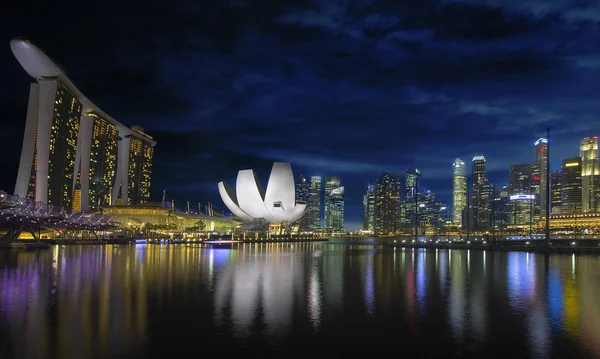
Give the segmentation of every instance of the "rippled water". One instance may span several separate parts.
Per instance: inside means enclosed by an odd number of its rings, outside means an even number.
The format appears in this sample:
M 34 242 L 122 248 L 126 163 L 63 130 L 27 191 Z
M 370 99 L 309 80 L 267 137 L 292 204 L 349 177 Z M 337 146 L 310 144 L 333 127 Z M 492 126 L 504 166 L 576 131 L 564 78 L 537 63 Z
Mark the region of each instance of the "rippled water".
M 361 354 L 392 354 L 403 357 L 439 358 L 600 358 L 600 256 L 545 255 L 459 250 L 396 249 L 348 241 L 330 243 L 245 245 L 235 249 L 217 249 L 195 246 L 56 246 L 41 252 L 0 251 L 0 358 L 32 358 L 177 357 L 181 354 L 197 357 L 215 355 L 221 358 L 282 355 L 294 357 L 337 357 Z

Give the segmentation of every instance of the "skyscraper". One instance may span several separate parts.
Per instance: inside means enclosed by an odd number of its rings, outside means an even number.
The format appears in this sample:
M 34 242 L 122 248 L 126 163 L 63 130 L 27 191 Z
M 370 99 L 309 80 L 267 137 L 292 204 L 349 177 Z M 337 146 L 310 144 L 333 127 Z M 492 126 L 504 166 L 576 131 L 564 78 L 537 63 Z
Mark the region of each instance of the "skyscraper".
M 536 193 L 538 200 L 536 201 L 539 208 L 539 219 L 541 220 L 546 214 L 546 204 L 547 200 L 546 195 L 547 173 L 548 159 L 547 155 L 548 141 L 544 138 L 540 138 L 534 143 L 535 149 L 535 170 L 533 174 L 534 178 L 539 177 L 539 193 Z
M 421 172 L 417 169 L 412 170 L 406 170 L 405 177 L 404 194 L 404 198 L 401 203 L 401 224 L 406 227 L 414 228 L 416 218 L 415 211 L 415 203 L 419 198 L 417 194 L 421 192 L 420 185 Z
M 581 175 L 582 181 L 582 212 L 599 212 L 600 200 L 599 196 L 600 188 L 599 184 L 600 174 L 598 155 L 598 137 L 587 137 L 581 140 L 580 152 L 582 171 Z
M 533 221 L 533 212 L 534 208 L 533 204 L 535 196 L 533 187 L 532 168 L 532 164 L 514 164 L 510 166 L 508 188 L 508 193 L 510 201 L 511 213 L 509 223 L 520 225 L 528 224 Z
M 341 184 L 340 178 L 333 176 L 326 176 L 325 195 L 325 226 L 328 232 L 343 232 L 344 228 L 344 188 Z
M 296 184 L 295 196 L 296 202 L 300 202 L 309 203 L 310 193 L 310 185 L 306 178 L 301 174 L 298 177 Z M 310 229 L 310 217 L 308 212 L 297 221 L 297 226 L 298 224 L 299 231 L 306 231 Z
M 467 203 L 467 170 L 464 161 L 459 158 L 455 158 L 453 165 L 453 216 L 452 220 L 455 225 L 462 226 L 462 215 Z
M 418 169 L 413 169 L 415 170 L 407 170 L 405 176 L 405 198 L 413 198 L 416 194 L 415 190 L 418 190 L 419 186 L 419 183 L 420 173 Z
M 561 214 L 562 200 L 561 196 L 562 188 L 562 170 L 553 170 L 551 173 L 551 214 Z
M 398 232 L 400 228 L 400 223 L 401 193 L 402 189 L 400 176 L 383 173 L 377 180 L 375 191 L 374 233 L 378 235 L 383 235 L 394 234 Z
M 469 225 L 476 230 L 482 230 L 487 229 L 489 222 L 489 217 L 488 194 L 489 187 L 486 176 L 486 161 L 485 157 L 481 155 L 482 156 L 475 156 L 472 160 L 472 173 L 471 178 L 472 182 L 471 207 L 471 220 Z
M 150 182 L 154 140 L 137 127 L 128 128 L 106 114 L 81 93 L 59 67 L 38 48 L 28 41 L 14 39 L 9 42 L 13 53 L 21 65 L 37 82 L 31 84 L 21 156 L 15 189 L 15 194 L 48 204 L 85 211 L 97 209 L 100 205 L 117 203 L 119 197 L 122 204 L 141 203 L 148 201 L 150 194 Z
M 375 185 L 368 184 L 367 191 L 363 198 L 363 229 L 367 231 L 374 231 L 375 209 L 375 204 L 376 200 L 375 195 Z
M 321 204 L 322 200 L 321 181 L 321 176 L 311 176 L 310 188 L 309 189 L 308 212 L 307 214 L 308 218 L 308 225 L 312 230 L 316 230 L 322 228 L 321 219 Z
M 562 169 L 561 184 L 561 214 L 572 214 L 581 212 L 582 208 L 582 199 L 581 158 L 576 156 L 575 158 L 563 159 L 561 169 Z

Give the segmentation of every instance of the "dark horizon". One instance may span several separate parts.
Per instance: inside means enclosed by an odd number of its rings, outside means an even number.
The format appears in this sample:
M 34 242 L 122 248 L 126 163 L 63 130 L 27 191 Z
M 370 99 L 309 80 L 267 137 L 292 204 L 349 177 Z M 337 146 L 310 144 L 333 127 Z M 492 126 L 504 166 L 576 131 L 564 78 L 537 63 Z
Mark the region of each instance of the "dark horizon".
M 5 73 L 0 108 L 3 125 L 0 189 L 13 192 L 24 130 L 30 78 L 10 52 L 8 41 L 16 36 L 29 39 L 62 67 L 82 92 L 107 113 L 124 124 L 140 126 L 157 140 L 152 179 L 152 200 L 160 200 L 164 188 L 180 203 L 211 202 L 225 210 L 216 188 L 219 180 L 232 183 L 239 169 L 254 168 L 264 185 L 274 160 L 290 162 L 296 176 L 339 176 L 347 191 L 345 229 L 357 229 L 362 223 L 362 195 L 382 172 L 404 175 L 405 170 L 417 168 L 423 173 L 422 185 L 451 207 L 452 163 L 457 156 L 467 163 L 467 173 L 474 155 L 486 156 L 489 179 L 505 184 L 511 164 L 534 162 L 534 142 L 551 127 L 551 169 L 559 169 L 561 159 L 578 156 L 580 139 L 596 135 L 600 70 L 598 47 L 600 5 L 582 5 L 565 1 L 553 4 L 488 1 L 487 5 L 466 1 L 432 1 L 410 4 L 383 1 L 335 2 L 273 1 L 219 3 L 183 1 L 164 6 L 121 2 L 58 7 L 48 4 L 9 5 L 0 43 L 0 62 Z

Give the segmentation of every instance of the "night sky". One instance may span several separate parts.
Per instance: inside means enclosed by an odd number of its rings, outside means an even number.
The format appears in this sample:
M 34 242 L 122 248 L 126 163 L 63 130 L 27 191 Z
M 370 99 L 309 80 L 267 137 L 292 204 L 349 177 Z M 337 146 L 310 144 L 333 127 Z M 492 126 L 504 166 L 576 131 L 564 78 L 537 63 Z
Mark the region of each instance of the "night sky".
M 95 2 L 13 2 L 2 9 L 0 52 L 3 84 L 0 88 L 0 116 L 2 126 L 0 187 L 10 192 L 14 189 L 31 79 L 10 52 L 9 39 L 23 36 L 41 48 L 62 67 L 77 86 L 98 106 L 125 125 L 140 125 L 158 141 L 154 159 L 152 197 L 158 201 L 164 188 L 179 204 L 211 201 L 224 210 L 216 185 L 222 179 L 233 185 L 238 169 L 254 168 L 265 183 L 273 161 L 291 161 L 295 175 L 339 175 L 346 188 L 346 229 L 361 227 L 362 194 L 382 171 L 400 174 L 416 166 L 423 174 L 423 186 L 435 191 L 441 200 L 451 201 L 452 162 L 457 156 L 469 163 L 474 155 L 484 154 L 488 161 L 488 176 L 499 183 L 507 182 L 510 163 L 532 163 L 534 156 L 533 143 L 552 126 L 551 166 L 558 169 L 561 158 L 577 156 L 580 138 L 597 134 L 600 103 L 600 6 L 594 1 L 538 0 L 408 1 L 297 1 L 293 0 L 135 1 L 107 1 Z

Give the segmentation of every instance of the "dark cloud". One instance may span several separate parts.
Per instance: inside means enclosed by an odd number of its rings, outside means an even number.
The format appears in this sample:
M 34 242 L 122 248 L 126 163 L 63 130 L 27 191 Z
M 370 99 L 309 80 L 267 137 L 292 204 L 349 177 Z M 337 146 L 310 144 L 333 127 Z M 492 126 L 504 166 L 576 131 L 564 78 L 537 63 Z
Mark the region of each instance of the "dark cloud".
M 361 196 L 365 186 L 383 171 L 403 174 L 407 168 L 418 167 L 424 174 L 424 182 L 444 200 L 450 200 L 451 164 L 456 156 L 468 162 L 474 155 L 485 154 L 493 180 L 506 181 L 509 164 L 533 161 L 533 143 L 551 125 L 555 134 L 553 168 L 562 158 L 577 154 L 579 138 L 596 132 L 600 87 L 600 8 L 592 2 L 569 1 L 517 0 L 293 1 L 261 0 L 140 2 L 111 0 L 96 4 L 9 4 L 9 21 L 0 24 L 3 33 L 30 38 L 58 62 L 91 100 L 125 124 L 140 124 L 157 139 L 153 192 L 157 199 L 164 188 L 183 200 L 220 202 L 214 186 L 221 179 L 232 181 L 238 169 L 257 168 L 265 181 L 273 160 L 291 161 L 296 172 L 308 175 L 341 175 L 348 194 L 349 222 L 359 221 Z M 0 54 L 0 63 L 7 72 L 1 98 L 4 131 L 11 139 L 2 143 L 3 188 L 13 187 L 27 102 L 29 80 L 6 47 Z

